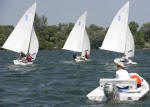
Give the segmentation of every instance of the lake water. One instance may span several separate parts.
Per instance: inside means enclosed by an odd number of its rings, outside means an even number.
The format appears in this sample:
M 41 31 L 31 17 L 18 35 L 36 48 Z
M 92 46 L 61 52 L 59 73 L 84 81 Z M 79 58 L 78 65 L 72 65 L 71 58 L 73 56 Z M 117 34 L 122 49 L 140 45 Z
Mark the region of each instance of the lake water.
M 76 63 L 72 58 L 72 52 L 59 50 L 51 51 L 39 51 L 37 58 L 33 65 L 27 66 L 15 66 L 12 61 L 17 58 L 17 54 L 12 52 L 4 51 L 0 50 L 0 107 L 150 107 L 150 96 L 149 92 L 143 99 L 135 102 L 125 102 L 119 103 L 111 102 L 107 101 L 102 103 L 89 101 L 85 96 L 94 89 L 98 87 L 100 77 L 101 78 L 114 78 L 115 74 L 116 67 L 113 62 L 113 59 L 119 56 L 119 54 L 104 51 L 96 50 L 91 51 L 91 57 L 90 61 L 81 63 Z M 150 83 L 150 50 L 138 50 L 135 54 L 134 61 L 139 63 L 136 65 L 129 65 L 125 67 L 129 72 L 135 72 L 139 74 Z

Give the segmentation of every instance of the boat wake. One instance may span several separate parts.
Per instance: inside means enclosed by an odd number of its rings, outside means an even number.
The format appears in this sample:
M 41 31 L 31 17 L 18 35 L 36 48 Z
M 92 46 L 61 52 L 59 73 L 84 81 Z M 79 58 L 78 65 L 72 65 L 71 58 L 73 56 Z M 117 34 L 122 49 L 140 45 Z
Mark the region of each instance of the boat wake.
M 36 64 L 28 65 L 29 66 L 24 66 L 11 64 L 6 66 L 12 71 L 18 71 L 24 73 L 28 72 L 33 71 L 36 69 Z

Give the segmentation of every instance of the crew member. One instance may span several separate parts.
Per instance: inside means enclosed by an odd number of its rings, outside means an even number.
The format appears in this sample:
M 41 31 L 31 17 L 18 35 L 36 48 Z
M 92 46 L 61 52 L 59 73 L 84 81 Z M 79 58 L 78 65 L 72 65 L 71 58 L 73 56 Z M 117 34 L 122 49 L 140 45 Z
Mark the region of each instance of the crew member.
M 127 70 L 124 69 L 125 66 L 124 66 L 123 62 L 118 62 L 117 65 L 116 78 L 116 79 L 125 80 L 131 80 L 130 76 Z M 119 88 L 124 88 L 122 89 L 127 88 L 129 87 L 123 84 L 118 85 Z
M 28 62 L 32 62 L 32 56 L 28 55 L 26 59 Z
M 87 52 L 86 52 L 85 56 L 87 60 L 90 56 Z
M 77 55 L 77 53 L 75 51 L 73 54 L 73 58 L 76 59 Z

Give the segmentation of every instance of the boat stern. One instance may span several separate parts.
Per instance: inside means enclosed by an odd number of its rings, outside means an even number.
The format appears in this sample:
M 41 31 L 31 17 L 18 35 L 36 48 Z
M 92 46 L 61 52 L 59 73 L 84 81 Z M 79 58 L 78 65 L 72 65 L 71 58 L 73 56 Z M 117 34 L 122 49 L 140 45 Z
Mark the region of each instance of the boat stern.
M 95 89 L 87 95 L 87 98 L 92 101 L 97 101 L 100 102 L 108 100 L 107 99 L 105 95 L 103 90 L 99 87 Z

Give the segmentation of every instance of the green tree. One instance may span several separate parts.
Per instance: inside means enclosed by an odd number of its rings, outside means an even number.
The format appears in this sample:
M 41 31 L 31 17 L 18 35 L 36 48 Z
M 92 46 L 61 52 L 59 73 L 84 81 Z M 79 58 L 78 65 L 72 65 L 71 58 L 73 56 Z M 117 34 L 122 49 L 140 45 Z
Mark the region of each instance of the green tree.
M 132 34 L 135 35 L 137 33 L 139 25 L 137 25 L 139 24 L 133 21 L 132 20 L 129 24 L 129 28 L 130 28 Z
M 14 28 L 13 26 L 0 26 L 0 46 L 2 46 L 4 44 L 8 37 L 11 33 Z
M 45 15 L 40 16 L 39 17 L 37 13 L 35 16 L 34 27 L 39 41 L 40 47 L 40 49 L 60 49 L 62 48 L 70 33 L 74 25 L 74 23 L 59 23 L 58 25 L 54 25 L 48 26 L 47 17 L 43 16 Z M 135 42 L 135 46 L 138 50 L 139 49 L 146 47 L 145 44 L 148 44 L 148 41 L 150 44 L 150 23 L 145 23 L 138 31 L 139 24 L 133 21 L 129 23 L 129 26 L 131 31 L 134 37 Z M 103 41 L 109 27 L 108 26 L 105 30 L 103 27 L 96 26 L 95 24 L 92 24 L 88 27 L 86 27 L 87 32 L 89 36 L 91 44 L 91 48 L 94 49 L 98 49 L 98 47 L 100 47 Z M 14 28 L 13 26 L 0 26 L 0 46 L 2 46 Z
M 140 49 L 145 48 L 145 43 L 143 30 L 142 32 L 141 30 L 137 32 L 134 37 L 135 45 L 136 49 Z
M 6 40 L 7 38 L 7 36 L 3 34 L 0 34 L 0 46 L 2 46 Z
M 41 17 L 39 16 L 38 15 L 36 12 L 34 22 L 34 26 L 37 33 L 39 30 L 42 30 L 46 28 L 48 24 L 47 19 L 48 18 L 43 15 Z
M 105 33 L 105 29 L 103 27 L 99 27 L 93 24 L 92 24 L 88 27 L 87 31 L 89 35 L 91 44 L 91 47 L 94 49 L 98 49 L 101 45 L 104 39 Z
M 144 38 L 146 42 L 150 41 L 150 22 L 148 23 L 143 24 L 143 27 L 142 25 L 141 29 L 144 33 Z

